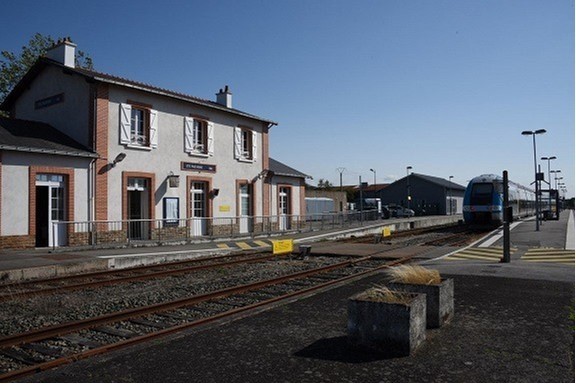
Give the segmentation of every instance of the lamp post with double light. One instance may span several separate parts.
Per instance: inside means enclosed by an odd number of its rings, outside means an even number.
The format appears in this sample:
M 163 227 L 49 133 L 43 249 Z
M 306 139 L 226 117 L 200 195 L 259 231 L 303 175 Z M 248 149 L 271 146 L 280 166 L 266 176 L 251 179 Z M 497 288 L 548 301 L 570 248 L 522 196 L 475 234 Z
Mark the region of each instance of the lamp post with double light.
M 376 182 L 376 172 L 375 170 L 371 168 L 370 171 L 374 173 L 373 179 L 373 183 L 375 186 Z
M 539 207 L 539 189 L 537 164 L 536 143 L 536 138 L 535 140 L 536 135 L 546 133 L 546 129 L 540 129 L 535 131 L 522 131 L 522 135 L 531 135 L 533 139 L 534 162 L 535 182 L 535 187 L 536 193 L 535 200 L 536 208 L 535 206 L 536 212 L 536 231 L 539 231 L 540 210 Z
M 552 156 L 548 157 L 541 157 L 541 160 L 547 160 L 548 164 L 548 182 L 549 186 L 548 191 L 548 198 L 549 196 L 548 203 L 548 208 L 551 213 L 552 209 L 552 195 L 551 191 L 553 187 L 552 188 L 552 183 L 550 165 L 550 161 L 553 160 L 557 159 L 556 156 Z

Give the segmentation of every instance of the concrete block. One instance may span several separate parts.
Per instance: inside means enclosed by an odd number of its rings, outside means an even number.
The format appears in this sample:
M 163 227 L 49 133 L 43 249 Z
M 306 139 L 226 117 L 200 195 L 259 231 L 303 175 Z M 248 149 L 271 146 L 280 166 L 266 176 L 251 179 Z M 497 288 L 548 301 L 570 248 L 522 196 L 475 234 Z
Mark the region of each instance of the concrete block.
M 395 357 L 408 356 L 419 347 L 426 337 L 426 294 L 411 294 L 412 300 L 408 305 L 369 300 L 364 292 L 350 298 L 348 302 L 348 342 L 353 348 L 376 353 L 384 357 Z
M 422 293 L 426 294 L 427 314 L 426 318 L 427 324 L 427 328 L 438 328 L 450 321 L 454 315 L 454 286 L 453 279 L 443 279 L 439 285 L 425 285 L 415 284 L 393 283 L 387 283 L 386 286 L 392 290 L 417 293 Z

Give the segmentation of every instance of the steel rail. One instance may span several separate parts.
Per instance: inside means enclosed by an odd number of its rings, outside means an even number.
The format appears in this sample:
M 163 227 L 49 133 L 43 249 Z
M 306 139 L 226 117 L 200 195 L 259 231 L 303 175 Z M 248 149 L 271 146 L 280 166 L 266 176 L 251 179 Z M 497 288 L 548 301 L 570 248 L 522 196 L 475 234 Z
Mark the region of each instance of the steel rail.
M 218 263 L 197 265 L 185 268 L 175 269 L 165 269 L 165 270 L 121 277 L 112 277 L 125 270 L 119 271 L 111 271 L 104 273 L 96 273 L 95 275 L 87 276 L 83 275 L 79 276 L 70 277 L 70 280 L 76 280 L 84 278 L 93 278 L 96 276 L 110 276 L 111 278 L 107 280 L 101 280 L 62 286 L 52 287 L 0 295 L 0 302 L 34 296 L 48 294 L 56 292 L 63 292 L 101 286 L 111 285 L 129 282 L 152 279 L 155 278 L 174 275 L 220 267 L 231 266 L 245 263 L 249 263 L 263 261 L 274 258 L 279 256 L 271 254 L 264 256 L 234 260 Z M 43 280 L 35 284 L 44 284 Z M 204 261 L 210 259 L 206 258 Z M 149 267 L 148 269 L 154 269 Z
M 60 281 L 87 278 L 93 278 L 113 274 L 136 272 L 141 270 L 163 268 L 177 267 L 180 265 L 220 259 L 253 255 L 263 253 L 260 251 L 255 252 L 245 253 L 235 253 L 223 255 L 211 256 L 206 256 L 190 259 L 157 264 L 144 265 L 119 269 L 112 269 L 65 276 L 61 276 L 14 282 L 12 283 L 0 284 L 0 289 L 15 287 L 23 287 L 36 284 L 47 284 Z
M 71 332 L 94 327 L 109 323 L 121 321 L 136 317 L 158 312 L 170 310 L 205 301 L 219 297 L 260 288 L 266 286 L 278 284 L 282 282 L 348 266 L 364 261 L 372 259 L 372 256 L 367 256 L 359 259 L 346 261 L 326 266 L 258 282 L 223 289 L 208 293 L 162 303 L 154 304 L 153 305 L 130 309 L 67 323 L 55 325 L 23 333 L 7 336 L 0 338 L 0 347 L 15 346 L 22 344 L 60 336 Z
M 93 356 L 124 348 L 147 341 L 163 337 L 185 330 L 207 324 L 252 310 L 263 307 L 309 293 L 313 293 L 328 287 L 360 279 L 381 270 L 410 260 L 413 256 L 407 256 L 399 259 L 390 261 L 384 264 L 365 271 L 359 272 L 340 278 L 319 284 L 296 291 L 230 310 L 211 316 L 143 335 L 133 337 L 129 339 L 95 348 L 28 367 L 2 374 L 0 374 L 0 381 L 4 382 L 8 380 L 13 380 L 34 373 L 44 371 L 65 364 Z M 361 259 L 340 263 L 350 265 L 372 259 L 372 257 L 368 256 Z M 274 281 L 282 279 L 286 281 L 297 278 L 291 276 L 300 275 L 303 273 L 298 273 L 281 278 L 273 279 L 267 281 Z M 315 270 L 317 273 L 305 273 L 306 275 L 320 273 L 318 270 L 333 269 L 333 268 L 322 267 Z M 262 285 L 263 281 L 256 285 Z M 239 293 L 246 291 L 242 289 Z

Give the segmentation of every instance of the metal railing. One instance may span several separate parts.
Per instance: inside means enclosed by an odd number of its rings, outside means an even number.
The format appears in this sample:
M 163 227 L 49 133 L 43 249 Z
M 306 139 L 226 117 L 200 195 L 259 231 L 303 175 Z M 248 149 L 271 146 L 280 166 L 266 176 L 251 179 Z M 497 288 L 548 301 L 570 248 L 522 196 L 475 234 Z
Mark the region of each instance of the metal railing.
M 369 211 L 355 211 L 344 213 L 327 213 L 307 215 L 245 216 L 173 219 L 153 219 L 102 221 L 61 221 L 52 223 L 52 248 L 70 246 L 104 246 L 155 243 L 183 243 L 242 237 L 268 236 L 286 233 L 308 232 L 361 226 L 364 222 L 380 220 L 380 214 L 374 209 Z

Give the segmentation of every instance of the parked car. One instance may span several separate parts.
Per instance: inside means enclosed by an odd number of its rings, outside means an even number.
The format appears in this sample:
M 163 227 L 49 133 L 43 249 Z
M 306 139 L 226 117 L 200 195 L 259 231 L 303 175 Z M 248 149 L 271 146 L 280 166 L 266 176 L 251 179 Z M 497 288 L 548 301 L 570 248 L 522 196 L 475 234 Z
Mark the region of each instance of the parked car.
M 387 207 L 390 211 L 391 217 L 413 217 L 416 213 L 411 209 L 400 206 L 395 206 L 393 207 Z
M 384 219 L 389 219 L 391 216 L 391 212 L 388 206 L 384 205 L 385 206 L 382 206 L 381 218 Z

